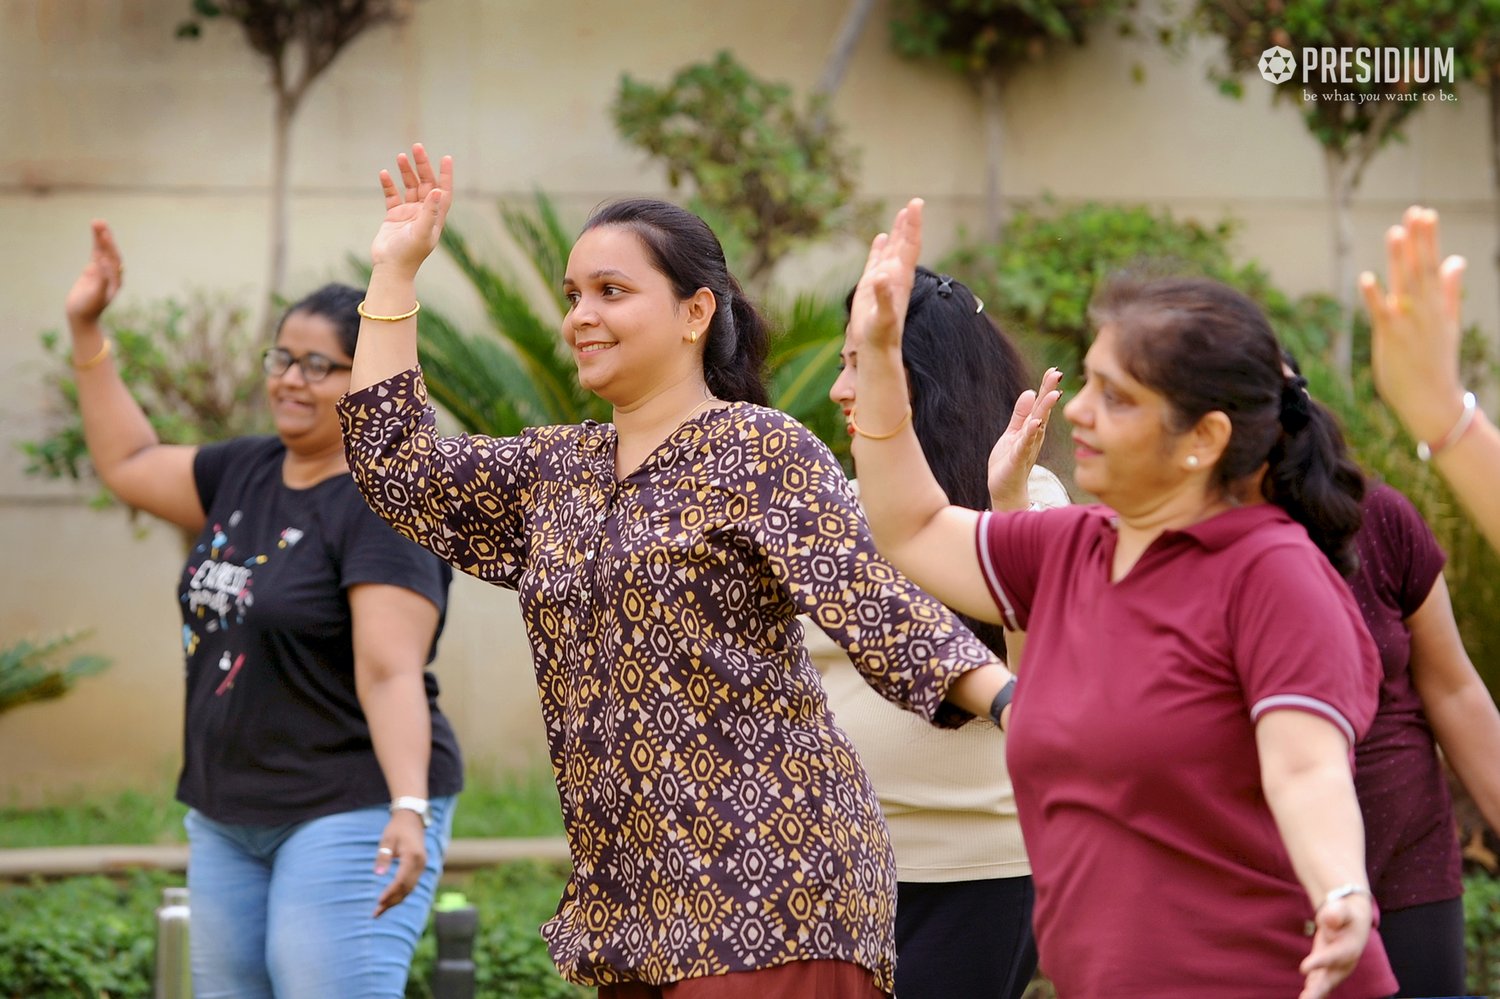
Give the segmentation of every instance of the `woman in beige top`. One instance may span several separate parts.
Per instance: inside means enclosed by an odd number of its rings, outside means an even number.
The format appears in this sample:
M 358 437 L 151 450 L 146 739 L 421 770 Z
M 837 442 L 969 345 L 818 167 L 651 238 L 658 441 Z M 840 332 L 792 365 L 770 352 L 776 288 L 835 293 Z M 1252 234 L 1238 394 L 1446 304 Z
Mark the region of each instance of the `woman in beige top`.
M 898 873 L 896 986 L 901 999 L 962 996 L 1020 999 L 1038 961 L 1031 929 L 1032 881 L 1005 762 L 1005 735 L 992 724 L 974 721 L 957 729 L 937 730 L 882 700 L 833 643 L 809 628 L 810 645 L 838 722 L 854 743 L 869 774 L 891 832 Z M 906 325 L 903 356 L 911 387 L 914 429 L 936 477 L 953 502 L 976 509 L 1067 505 L 1069 496 L 1054 474 L 1034 464 L 1043 433 L 1024 434 L 1024 419 L 1013 419 L 1012 406 L 1025 395 L 1021 408 L 1030 411 L 1029 377 L 1020 354 L 966 286 L 918 267 Z M 856 432 L 855 372 L 859 345 L 850 338 L 843 349 L 844 368 L 829 395 L 842 408 L 851 436 Z M 977 637 L 1014 666 L 1020 643 L 1008 655 L 1003 628 L 964 618 Z M 1056 383 L 1056 374 L 1048 372 L 1047 389 Z

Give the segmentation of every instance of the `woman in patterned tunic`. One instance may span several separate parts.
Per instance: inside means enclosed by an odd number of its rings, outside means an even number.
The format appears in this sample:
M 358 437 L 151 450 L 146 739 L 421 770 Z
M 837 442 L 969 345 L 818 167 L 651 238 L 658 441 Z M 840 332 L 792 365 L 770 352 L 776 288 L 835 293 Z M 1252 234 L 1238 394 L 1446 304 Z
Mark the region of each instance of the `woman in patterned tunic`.
M 614 405 L 613 423 L 531 428 L 512 438 L 439 437 L 416 363 L 415 274 L 437 240 L 453 189 L 451 160 L 435 169 L 420 146 L 398 160 L 404 191 L 383 172 L 388 214 L 372 245 L 372 277 L 363 308 L 367 325 L 342 413 L 351 466 L 370 505 L 402 532 L 465 571 L 520 593 L 574 870 L 556 914 L 541 931 L 563 976 L 611 996 L 874 996 L 892 991 L 894 870 L 889 841 L 873 792 L 845 736 L 836 728 L 803 644 L 797 616 L 805 612 L 842 645 L 881 693 L 941 725 L 984 713 L 1010 674 L 952 615 L 877 556 L 855 498 L 827 449 L 796 421 L 764 406 L 765 326 L 728 272 L 717 239 L 697 216 L 661 202 L 620 202 L 597 211 L 571 251 L 563 284 L 570 306 L 561 328 L 583 385 Z

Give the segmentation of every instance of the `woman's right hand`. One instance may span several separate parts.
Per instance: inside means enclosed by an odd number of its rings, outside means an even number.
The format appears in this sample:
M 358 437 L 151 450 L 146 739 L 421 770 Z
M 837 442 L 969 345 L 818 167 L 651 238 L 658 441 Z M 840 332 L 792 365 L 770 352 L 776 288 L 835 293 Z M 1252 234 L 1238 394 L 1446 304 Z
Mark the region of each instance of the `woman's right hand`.
M 75 329 L 94 325 L 118 292 L 123 280 L 123 265 L 118 247 L 106 222 L 98 219 L 92 221 L 93 245 L 91 256 L 66 297 L 65 313 L 71 327 Z
M 1465 262 L 1458 255 L 1440 259 L 1437 212 L 1413 206 L 1404 213 L 1402 224 L 1387 231 L 1388 289 L 1369 271 L 1361 276 L 1360 286 L 1370 317 L 1372 329 L 1372 367 L 1377 390 L 1418 440 L 1437 441 L 1456 423 L 1463 409 L 1459 367 L 1462 285 Z
M 1373 904 L 1367 893 L 1324 903 L 1316 912 L 1314 918 L 1315 932 L 1311 952 L 1301 963 L 1300 970 L 1305 977 L 1305 985 L 1298 999 L 1324 999 L 1355 969 L 1367 944 L 1373 921 Z
M 452 189 L 452 157 L 443 156 L 436 174 L 424 147 L 419 143 L 413 145 L 410 158 L 404 153 L 397 156 L 397 168 L 401 178 L 399 187 L 388 170 L 382 170 L 379 176 L 388 212 L 371 246 L 372 267 L 378 270 L 388 268 L 406 277 L 414 277 L 422 263 L 436 247 L 451 203 Z

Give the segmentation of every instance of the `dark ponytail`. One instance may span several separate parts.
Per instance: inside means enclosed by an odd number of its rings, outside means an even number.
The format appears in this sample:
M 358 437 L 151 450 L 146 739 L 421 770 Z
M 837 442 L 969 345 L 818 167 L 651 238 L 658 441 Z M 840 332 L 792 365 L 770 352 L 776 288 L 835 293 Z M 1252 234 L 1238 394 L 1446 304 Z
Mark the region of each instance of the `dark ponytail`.
M 1112 325 L 1117 337 L 1121 362 L 1133 377 L 1164 396 L 1172 409 L 1171 432 L 1184 433 L 1210 412 L 1222 412 L 1231 420 L 1231 436 L 1214 470 L 1213 483 L 1227 496 L 1242 496 L 1251 478 L 1265 466 L 1260 491 L 1306 529 L 1312 541 L 1345 576 L 1358 567 L 1354 536 L 1359 527 L 1365 479 L 1350 459 L 1335 419 L 1305 395 L 1302 385 L 1284 375 L 1282 351 L 1262 310 L 1246 296 L 1218 282 L 1200 278 L 1139 279 L 1127 276 L 1112 279 L 1097 293 L 1089 311 L 1096 326 Z
M 667 277 L 679 299 L 685 300 L 704 287 L 716 297 L 716 311 L 707 330 L 704 354 L 704 378 L 711 392 L 721 399 L 769 405 L 769 396 L 764 379 L 764 368 L 769 351 L 770 329 L 728 269 L 720 242 L 700 217 L 669 202 L 647 199 L 630 199 L 604 204 L 586 222 L 583 231 L 606 225 L 630 229 L 642 240 L 657 270 Z
M 1361 525 L 1366 476 L 1350 456 L 1336 418 L 1327 408 L 1309 397 L 1295 357 L 1283 350 L 1283 361 L 1293 374 L 1284 381 L 1280 415 L 1283 431 L 1267 459 L 1269 468 L 1261 483 L 1264 497 L 1285 509 L 1308 530 L 1309 535 L 1341 574 L 1349 577 L 1358 569 L 1357 548 L 1352 538 Z
M 762 376 L 769 350 L 770 334 L 767 322 L 743 293 L 736 279 L 726 271 L 729 290 L 726 296 L 716 295 L 718 307 L 709 329 L 704 355 L 704 375 L 709 388 L 719 398 L 769 405 L 769 396 Z

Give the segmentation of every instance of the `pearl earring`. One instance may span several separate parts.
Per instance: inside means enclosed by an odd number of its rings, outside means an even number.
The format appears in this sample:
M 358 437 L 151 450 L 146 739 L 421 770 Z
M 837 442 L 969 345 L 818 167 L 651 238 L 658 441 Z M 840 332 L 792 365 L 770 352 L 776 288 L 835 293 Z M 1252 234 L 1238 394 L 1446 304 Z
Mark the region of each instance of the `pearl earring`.
M 1196 469 L 1199 464 L 1199 460 L 1198 456 L 1194 454 L 1189 454 L 1186 459 L 1186 466 L 1191 469 Z

